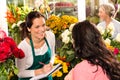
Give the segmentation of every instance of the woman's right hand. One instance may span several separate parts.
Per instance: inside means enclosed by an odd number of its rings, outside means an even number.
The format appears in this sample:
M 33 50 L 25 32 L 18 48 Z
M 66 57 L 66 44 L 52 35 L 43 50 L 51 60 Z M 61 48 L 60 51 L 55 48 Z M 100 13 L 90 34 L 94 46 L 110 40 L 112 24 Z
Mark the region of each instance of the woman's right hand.
M 37 75 L 44 74 L 48 72 L 52 69 L 53 65 L 50 63 L 48 64 L 44 64 L 43 68 L 42 68 L 35 70 L 35 75 Z
M 45 64 L 43 67 L 43 72 L 46 73 L 50 71 L 53 67 L 52 63 L 48 63 L 50 64 Z

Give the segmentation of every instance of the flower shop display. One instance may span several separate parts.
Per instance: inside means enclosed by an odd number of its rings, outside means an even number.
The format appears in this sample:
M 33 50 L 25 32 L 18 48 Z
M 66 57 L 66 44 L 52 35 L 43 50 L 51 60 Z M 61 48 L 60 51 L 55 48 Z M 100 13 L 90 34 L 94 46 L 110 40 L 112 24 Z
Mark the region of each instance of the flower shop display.
M 68 70 L 71 70 L 79 61 L 80 63 L 80 60 L 76 58 L 74 54 L 73 47 L 72 42 L 73 44 L 72 37 L 72 33 L 71 32 L 74 24 L 71 24 L 69 28 L 64 30 L 62 34 L 61 32 L 60 38 L 61 36 L 62 43 L 61 48 L 60 46 L 57 50 L 57 52 L 55 60 L 55 64 L 61 63 L 62 65 L 62 69 L 56 72 L 52 75 L 54 80 L 64 80 L 65 75 L 70 71 Z
M 119 32 L 115 38 L 112 38 L 112 36 L 114 32 L 114 27 L 113 23 L 110 23 L 105 30 L 103 29 L 101 28 L 103 27 L 98 26 L 98 29 L 100 32 L 106 45 L 108 48 L 109 49 L 111 50 L 118 59 L 120 62 L 120 34 Z
M 55 15 L 51 15 L 46 21 L 46 25 L 51 28 L 51 29 L 55 34 L 57 38 L 65 29 L 68 29 L 71 24 L 78 22 L 78 19 L 76 17 L 68 15 L 57 16 Z
M 44 6 L 47 5 L 47 2 L 43 2 L 45 3 L 41 5 L 39 5 L 39 8 L 35 8 L 34 10 L 38 10 L 47 17 L 46 24 L 47 26 L 51 28 L 51 29 L 55 34 L 57 41 L 58 42 L 60 42 L 60 44 L 56 43 L 57 45 L 61 45 L 60 46 L 56 48 L 57 53 L 55 61 L 55 64 L 60 63 L 62 63 L 63 68 L 62 69 L 61 68 L 58 72 L 54 73 L 58 75 L 56 77 L 53 73 L 54 77 L 54 80 L 63 80 L 65 75 L 67 74 L 72 67 L 74 67 L 74 65 L 78 62 L 77 57 L 76 59 L 74 55 L 73 52 L 74 54 L 72 47 L 72 41 L 70 40 L 71 38 L 71 32 L 70 27 L 71 29 L 70 25 L 75 23 L 79 21 L 78 20 L 75 16 L 65 15 L 58 16 L 54 15 L 50 15 L 49 17 L 50 10 L 49 6 Z M 19 26 L 24 20 L 26 16 L 32 9 L 29 8 L 25 6 L 24 7 L 20 7 L 12 5 L 8 5 L 7 16 L 6 16 L 9 28 L 9 36 L 10 36 L 14 39 L 17 44 L 21 41 L 20 34 L 20 30 Z M 12 72 L 8 72 L 7 75 L 13 75 L 13 73 L 14 71 L 15 75 L 17 73 L 17 69 L 14 64 L 14 57 L 10 58 L 7 59 L 6 62 L 4 62 L 6 66 L 6 63 L 10 63 L 7 65 L 9 65 L 13 66 L 13 72 Z M 64 39 L 63 38 L 64 35 L 66 35 Z M 66 38 L 70 38 L 69 40 Z M 69 33 L 70 31 L 70 34 L 68 34 Z M 67 35 L 66 34 L 67 32 Z
M 78 22 L 78 20 L 75 16 L 65 15 L 60 16 L 52 15 L 47 19 L 46 24 L 49 28 L 50 26 L 50 28 L 54 33 L 56 37 L 56 53 L 55 64 L 61 63 L 63 68 L 56 72 L 52 75 L 54 80 L 64 80 L 64 76 L 68 73 L 71 68 L 73 68 L 76 63 L 80 61 L 74 56 L 74 53 L 72 43 L 71 31 L 74 24 L 74 23 Z
M 10 78 L 13 73 L 16 74 L 17 74 L 17 69 L 14 63 L 15 56 L 17 58 L 23 58 L 25 56 L 22 50 L 17 48 L 17 46 L 13 39 L 9 37 L 7 37 L 5 32 L 1 30 L 0 31 L 0 80 L 10 80 Z

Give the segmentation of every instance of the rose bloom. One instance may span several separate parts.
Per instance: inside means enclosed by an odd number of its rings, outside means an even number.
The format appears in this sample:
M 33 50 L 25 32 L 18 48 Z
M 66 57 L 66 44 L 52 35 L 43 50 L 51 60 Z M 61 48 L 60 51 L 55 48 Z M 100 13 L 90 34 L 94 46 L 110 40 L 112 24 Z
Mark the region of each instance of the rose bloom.
M 114 49 L 114 53 L 116 56 L 119 52 L 119 49 L 117 48 Z
M 10 37 L 6 37 L 8 36 L 0 35 L 3 37 L 0 37 L 0 62 L 4 62 L 5 61 L 13 55 L 14 56 L 17 58 L 23 58 L 25 56 L 22 50 L 17 48 L 17 46 L 13 39 Z M 4 34 L 6 33 L 0 32 L 0 34 Z

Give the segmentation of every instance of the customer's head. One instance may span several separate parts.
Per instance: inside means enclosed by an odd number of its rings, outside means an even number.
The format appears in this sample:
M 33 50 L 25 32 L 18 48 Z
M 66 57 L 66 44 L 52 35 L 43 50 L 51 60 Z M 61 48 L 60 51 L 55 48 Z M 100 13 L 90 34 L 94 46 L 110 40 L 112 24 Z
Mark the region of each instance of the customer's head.
M 29 33 L 33 34 L 33 35 L 39 32 L 37 30 L 41 31 L 40 30 L 46 31 L 45 30 L 45 17 L 41 14 L 39 13 L 41 12 L 36 11 L 32 11 L 29 13 L 28 14 L 25 19 L 25 23 L 24 21 L 20 26 L 22 35 L 23 38 L 27 36 L 28 37 L 29 37 Z
M 76 52 L 79 57 L 84 58 L 86 59 L 90 57 L 94 57 L 95 59 L 94 54 L 95 56 L 97 52 L 96 50 L 100 48 L 98 47 L 102 46 L 100 45 L 104 46 L 104 43 L 102 42 L 102 38 L 100 33 L 97 28 L 93 24 L 86 20 L 85 21 L 76 23 L 73 28 L 72 32 L 73 42 L 74 47 Z M 96 53 L 94 53 L 95 51 Z
M 114 5 L 113 5 L 109 3 L 105 4 L 101 4 L 99 8 L 99 11 L 98 16 L 103 20 L 108 17 L 110 17 L 114 16 L 115 12 L 115 10 Z

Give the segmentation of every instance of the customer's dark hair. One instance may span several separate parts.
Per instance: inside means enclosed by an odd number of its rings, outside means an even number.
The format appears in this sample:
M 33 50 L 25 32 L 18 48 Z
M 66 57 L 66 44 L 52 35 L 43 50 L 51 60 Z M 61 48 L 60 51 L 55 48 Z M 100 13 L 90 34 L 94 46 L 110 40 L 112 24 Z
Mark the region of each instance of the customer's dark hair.
M 103 69 L 103 70 L 108 76 L 110 80 L 120 80 L 120 64 L 117 60 L 115 56 L 114 54 L 113 56 L 113 53 L 107 49 L 103 41 L 102 37 L 100 33 L 95 26 L 96 25 L 94 25 L 88 21 L 86 19 L 85 21 L 76 23 L 74 26 L 72 31 L 72 35 L 74 43 L 75 53 L 77 56 L 78 57 L 81 59 L 81 58 L 87 60 L 92 64 L 101 66 Z
M 24 22 L 20 24 L 21 38 L 24 39 L 25 37 L 29 37 L 27 38 L 31 37 L 29 36 L 29 32 L 27 28 L 31 28 L 32 24 L 33 26 L 33 21 L 34 19 L 42 17 L 45 18 L 40 12 L 36 11 L 32 11 L 29 13 L 28 14 L 26 17 Z

